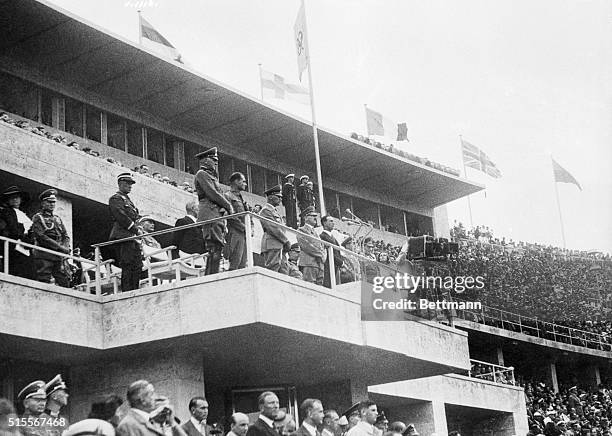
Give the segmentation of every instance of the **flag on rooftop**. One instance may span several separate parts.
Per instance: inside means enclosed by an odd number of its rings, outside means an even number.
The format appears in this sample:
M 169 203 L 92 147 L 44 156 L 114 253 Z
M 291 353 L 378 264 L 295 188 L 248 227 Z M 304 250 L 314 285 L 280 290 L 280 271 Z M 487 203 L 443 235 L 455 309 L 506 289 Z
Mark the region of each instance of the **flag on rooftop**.
M 306 30 L 306 21 L 304 4 L 302 3 L 298 13 L 294 27 L 294 39 L 296 46 L 299 80 L 302 81 L 302 74 L 309 64 L 309 59 L 308 42 Z
M 395 141 L 407 141 L 407 127 L 406 123 L 401 123 L 399 124 L 384 116 L 380 113 L 365 106 L 367 127 L 368 135 L 377 136 L 384 136 L 394 140 Z
M 581 186 L 575 178 L 565 169 L 558 164 L 555 160 L 551 158 L 552 162 L 554 181 L 557 183 L 567 183 L 574 184 L 581 190 L 582 190 Z
M 139 22 L 141 39 L 140 43 L 150 48 L 155 51 L 162 53 L 165 55 L 178 62 L 183 63 L 181 56 L 177 49 L 160 33 L 139 13 Z
M 479 170 L 494 178 L 500 178 L 502 174 L 495 164 L 491 160 L 486 153 L 485 153 L 477 147 L 462 139 L 461 138 L 463 161 L 465 166 Z
M 262 98 L 266 97 L 291 100 L 301 104 L 309 104 L 309 92 L 307 88 L 294 84 L 286 83 L 284 78 L 281 76 L 265 70 L 261 69 L 261 78 Z

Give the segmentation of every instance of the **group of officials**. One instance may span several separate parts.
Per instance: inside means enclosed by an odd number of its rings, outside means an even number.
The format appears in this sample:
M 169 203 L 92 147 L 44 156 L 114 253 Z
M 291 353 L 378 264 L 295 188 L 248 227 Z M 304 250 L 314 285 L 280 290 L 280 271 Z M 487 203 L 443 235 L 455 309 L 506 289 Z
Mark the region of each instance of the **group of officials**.
M 134 381 L 127 389 L 127 407 L 123 406 L 123 400 L 115 394 L 107 395 L 93 403 L 88 418 L 70 425 L 65 415 L 61 413 L 68 403 L 67 387 L 59 374 L 48 383 L 39 380 L 31 383 L 19 392 L 17 400 L 25 412 L 20 417 L 12 416 L 12 406 L 4 404 L 8 423 L 6 434 L 12 436 L 212 436 L 223 435 L 222 427 L 208 422 L 209 404 L 205 396 L 194 396 L 188 403 L 190 416 L 183 423 L 178 419 L 168 398 L 157 394 L 153 385 L 145 380 Z M 355 404 L 345 411 L 342 417 L 333 409 L 324 410 L 322 400 L 309 398 L 302 402 L 299 411 L 302 422 L 298 428 L 294 417 L 282 410 L 277 395 L 269 390 L 258 395 L 257 404 L 259 413 L 253 424 L 246 413 L 234 412 L 229 419 L 230 429 L 224 436 L 419 436 L 414 426 L 397 421 L 390 425 L 383 412 L 379 413 L 376 403 L 366 400 Z
M 335 224 L 332 216 L 321 217 L 323 231 L 319 237 L 314 230 L 317 220 L 314 194 L 308 176 L 301 176 L 299 186 L 294 186 L 294 174 L 288 174 L 284 186 L 277 185 L 265 191 L 267 201 L 259 213 L 264 234 L 261 245 L 261 254 L 265 268 L 331 288 L 330 262 L 327 258 L 328 251 L 322 241 L 338 246 L 338 242 L 332 233 Z M 221 217 L 251 210 L 241 193 L 246 190 L 247 184 L 244 174 L 235 171 L 230 177 L 230 190 L 222 192 L 219 180 L 217 147 L 196 154 L 201 166 L 195 176 L 194 184 L 199 204 L 188 203 L 186 207 L 187 215 L 176 222 L 177 227 L 197 222 L 206 222 L 202 226 L 175 231 L 173 242 L 177 249 L 188 254 L 207 253 L 205 275 L 218 273 L 223 255 L 229 260 L 229 270 L 243 268 L 246 264 L 246 249 L 245 216 L 220 219 Z M 139 212 L 128 196 L 135 181 L 130 173 L 122 173 L 117 178 L 119 190 L 108 201 L 113 222 L 110 241 L 143 234 L 142 228 L 138 226 Z M 116 257 L 118 266 L 122 269 L 121 286 L 123 291 L 137 289 L 142 273 L 142 255 L 139 241 L 135 239 L 116 244 Z M 297 244 L 291 244 L 282 227 L 276 224 L 285 224 L 277 208 L 282 202 L 285 206 L 287 226 L 299 229 Z M 343 260 L 339 250 L 334 250 L 335 276 L 338 280 Z M 301 227 L 297 227 L 297 206 L 300 213 Z

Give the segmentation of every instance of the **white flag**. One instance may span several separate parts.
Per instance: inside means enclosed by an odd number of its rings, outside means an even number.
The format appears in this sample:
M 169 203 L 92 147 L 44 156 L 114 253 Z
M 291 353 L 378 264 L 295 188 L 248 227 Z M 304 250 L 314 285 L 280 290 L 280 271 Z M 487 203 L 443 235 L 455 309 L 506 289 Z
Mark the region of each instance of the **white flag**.
M 268 71 L 261 69 L 261 81 L 262 93 L 264 97 L 292 100 L 302 104 L 309 104 L 309 92 L 305 87 L 298 85 L 287 83 L 283 77 Z
M 309 59 L 309 55 L 306 28 L 306 21 L 304 3 L 302 2 L 294 27 L 294 38 L 296 46 L 298 67 L 298 74 L 301 83 L 303 71 L 308 67 Z

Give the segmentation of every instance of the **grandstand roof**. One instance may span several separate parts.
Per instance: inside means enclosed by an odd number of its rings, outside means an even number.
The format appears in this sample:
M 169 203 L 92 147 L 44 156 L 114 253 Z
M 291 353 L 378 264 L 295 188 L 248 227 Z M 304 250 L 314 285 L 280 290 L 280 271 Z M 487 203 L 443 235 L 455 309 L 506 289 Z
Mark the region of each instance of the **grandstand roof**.
M 223 144 L 250 151 L 314 173 L 315 167 L 311 125 L 307 121 L 284 112 L 178 63 L 161 58 L 141 46 L 100 28 L 53 5 L 35 0 L 12 1 L 0 0 L 3 11 L 0 17 L 0 55 L 26 65 L 53 79 L 102 95 L 138 111 L 149 113 L 178 127 L 189 130 Z M 435 207 L 483 189 L 483 185 L 454 176 L 363 143 L 321 127 L 319 137 L 323 177 L 332 176 L 335 180 L 357 188 L 368 188 L 383 195 L 424 207 Z

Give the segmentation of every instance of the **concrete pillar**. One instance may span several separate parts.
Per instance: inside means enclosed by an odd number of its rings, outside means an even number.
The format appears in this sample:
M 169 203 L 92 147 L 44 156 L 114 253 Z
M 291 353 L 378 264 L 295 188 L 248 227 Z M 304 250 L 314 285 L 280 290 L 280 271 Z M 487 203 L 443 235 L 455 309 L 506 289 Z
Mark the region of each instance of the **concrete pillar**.
M 432 404 L 432 409 L 433 413 L 432 416 L 433 420 L 434 432 L 430 434 L 440 436 L 447 435 L 448 431 L 445 407 L 444 403 L 440 401 L 433 401 Z
M 434 236 L 438 238 L 450 238 L 450 228 L 449 226 L 447 209 L 446 204 L 442 206 L 438 207 L 433 210 L 433 224 Z
M 75 366 L 70 368 L 71 393 L 70 402 L 70 421 L 74 422 L 85 418 L 90 409 L 91 401 L 104 395 L 114 393 L 125 399 L 128 386 L 133 382 L 142 379 L 149 381 L 154 385 L 156 393 L 168 397 L 175 410 L 177 417 L 183 421 L 189 417 L 188 402 L 195 395 L 205 395 L 205 388 L 203 374 L 203 357 L 199 354 L 173 351 L 156 354 L 121 356 L 114 360 L 105 362 L 94 361 Z
M 556 365 L 554 362 L 550 362 L 547 366 L 546 368 L 547 372 L 548 383 L 553 386 L 554 393 L 558 393 L 559 391 L 558 381 L 557 376 L 556 369 Z
M 502 346 L 498 346 L 496 350 L 497 352 L 497 364 L 501 366 L 505 366 L 504 359 L 503 351 Z
M 599 367 L 596 365 L 589 365 L 587 368 L 585 376 L 586 376 L 586 383 L 590 386 L 596 387 L 597 386 L 601 383 L 601 377 Z
M 58 196 L 54 212 L 54 214 L 60 217 L 66 229 L 71 241 L 71 247 L 74 247 L 73 228 L 72 201 L 66 198 Z
M 368 399 L 368 387 L 366 383 L 361 380 L 351 380 L 350 383 L 351 405 L 361 401 Z
M 433 401 L 435 402 L 421 402 L 389 409 L 387 416 L 393 416 L 392 422 L 398 420 L 408 424 L 413 424 L 418 432 L 423 435 L 431 435 L 435 434 L 439 436 L 447 435 L 448 432 L 444 402 Z

